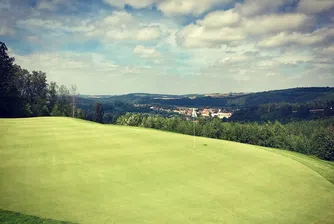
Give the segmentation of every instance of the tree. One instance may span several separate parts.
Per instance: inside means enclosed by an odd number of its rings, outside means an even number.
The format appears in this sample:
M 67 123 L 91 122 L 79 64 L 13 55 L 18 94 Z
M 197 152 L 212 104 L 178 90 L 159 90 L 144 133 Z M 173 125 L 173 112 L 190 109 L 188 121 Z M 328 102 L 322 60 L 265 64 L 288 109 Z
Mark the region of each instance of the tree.
M 14 84 L 14 77 L 12 74 L 12 70 L 13 66 L 14 58 L 9 57 L 7 53 L 8 50 L 6 46 L 3 42 L 0 42 L 0 117 L 11 117 L 14 109 L 13 106 L 13 101 L 17 101 L 17 90 Z
M 53 109 L 57 103 L 57 98 L 58 86 L 57 86 L 56 82 L 50 82 L 50 84 L 48 88 L 48 108 L 51 113 Z
M 334 132 L 330 130 L 326 130 L 322 129 L 316 132 L 313 137 L 313 142 L 312 140 L 313 145 L 312 147 L 315 151 L 315 153 L 319 158 L 332 161 L 334 160 Z
M 102 104 L 100 102 L 96 102 L 93 107 L 93 121 L 100 123 L 103 123 L 104 110 Z
M 48 89 L 48 85 L 46 79 L 46 75 L 44 72 L 38 71 L 33 71 L 30 77 L 31 81 L 30 84 L 31 102 L 31 106 L 33 114 L 33 116 L 45 116 L 49 114 L 48 110 L 47 99 Z
M 79 108 L 76 109 L 77 118 L 84 119 L 86 119 L 86 111 L 83 110 Z
M 72 112 L 71 104 L 71 100 L 70 91 L 65 87 L 67 86 L 61 85 L 58 92 L 58 108 L 61 113 L 61 116 L 67 116 L 67 117 L 71 116 Z

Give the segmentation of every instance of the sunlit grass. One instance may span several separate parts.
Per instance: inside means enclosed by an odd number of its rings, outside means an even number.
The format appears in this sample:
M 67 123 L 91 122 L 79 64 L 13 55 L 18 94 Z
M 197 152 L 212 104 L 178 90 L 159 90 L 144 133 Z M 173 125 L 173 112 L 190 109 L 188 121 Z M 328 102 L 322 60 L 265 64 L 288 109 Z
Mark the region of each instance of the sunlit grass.
M 195 150 L 193 146 L 193 137 L 179 134 L 134 127 L 104 125 L 68 118 L 30 118 L 28 119 L 0 119 L 0 209 L 8 210 L 45 218 L 82 223 L 231 223 L 333 223 L 334 199 L 334 186 L 330 181 L 334 172 L 333 163 L 325 162 L 307 156 L 285 151 L 213 139 L 197 138 Z

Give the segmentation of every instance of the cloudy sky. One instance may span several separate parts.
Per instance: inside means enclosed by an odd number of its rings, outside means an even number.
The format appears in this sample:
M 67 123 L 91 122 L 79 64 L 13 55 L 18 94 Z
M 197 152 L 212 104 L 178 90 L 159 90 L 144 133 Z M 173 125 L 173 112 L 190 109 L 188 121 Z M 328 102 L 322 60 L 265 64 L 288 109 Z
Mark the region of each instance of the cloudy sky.
M 6 42 L 10 55 L 15 57 L 16 63 L 29 70 L 41 70 L 47 73 L 48 80 L 69 86 L 76 83 L 81 94 L 120 94 L 138 92 L 182 94 L 180 93 L 197 93 L 257 91 L 305 86 L 334 86 L 334 0 L 23 0 L 0 0 L 0 41 Z

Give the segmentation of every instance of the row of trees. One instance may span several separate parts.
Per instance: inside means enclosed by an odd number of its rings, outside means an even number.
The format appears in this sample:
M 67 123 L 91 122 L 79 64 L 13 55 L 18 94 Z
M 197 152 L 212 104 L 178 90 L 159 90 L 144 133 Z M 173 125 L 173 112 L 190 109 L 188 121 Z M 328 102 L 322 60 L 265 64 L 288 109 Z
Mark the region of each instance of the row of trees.
M 8 49 L 4 43 L 0 42 L 0 117 L 4 118 L 23 117 L 52 116 L 59 116 L 74 117 L 84 119 L 88 119 L 96 122 L 103 123 L 103 117 L 104 113 L 102 104 L 98 102 L 95 103 L 90 113 L 83 109 L 77 108 L 77 100 L 78 96 L 77 91 L 77 87 L 73 84 L 69 90 L 65 85 L 58 86 L 56 82 L 47 83 L 46 74 L 40 71 L 34 71 L 30 72 L 27 70 L 22 68 L 18 65 L 14 64 L 14 59 L 7 54 Z
M 77 95 L 76 90 L 76 86 L 72 85 L 71 90 L 62 84 L 59 88 L 55 82 L 47 83 L 46 74 L 40 71 L 34 71 L 30 72 L 27 70 L 22 68 L 18 65 L 14 64 L 14 58 L 9 57 L 7 53 L 7 48 L 4 43 L 0 42 L 0 117 L 20 117 L 53 116 L 76 116 L 83 117 L 83 112 L 75 107 L 76 99 Z
M 196 131 L 196 135 L 212 138 L 221 139 L 275 148 L 285 149 L 302 153 L 307 154 L 315 155 L 322 159 L 329 160 L 334 160 L 334 119 L 308 121 L 292 122 L 287 124 L 283 124 L 279 122 L 270 122 L 259 124 L 255 122 L 250 123 L 223 122 L 218 119 L 199 119 L 195 125 Z M 192 135 L 193 133 L 193 123 L 178 117 L 168 118 L 157 116 L 138 114 L 127 114 L 118 118 L 116 123 L 120 125 L 138 126 L 163 130 Z

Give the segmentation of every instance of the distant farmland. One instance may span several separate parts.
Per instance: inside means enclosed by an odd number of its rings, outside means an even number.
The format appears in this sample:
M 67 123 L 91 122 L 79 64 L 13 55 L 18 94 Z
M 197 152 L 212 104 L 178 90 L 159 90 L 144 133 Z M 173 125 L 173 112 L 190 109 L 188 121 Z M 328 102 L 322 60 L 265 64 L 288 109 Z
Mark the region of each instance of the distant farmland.
M 75 119 L 50 117 L 48 118 L 0 119 L 0 209 L 12 211 L 43 218 L 82 223 L 199 223 L 334 223 L 334 185 L 330 181 L 334 180 L 334 163 L 321 160 L 291 152 L 219 140 L 196 137 L 196 148 L 193 147 L 193 137 L 184 135 L 134 127 L 103 125 Z

